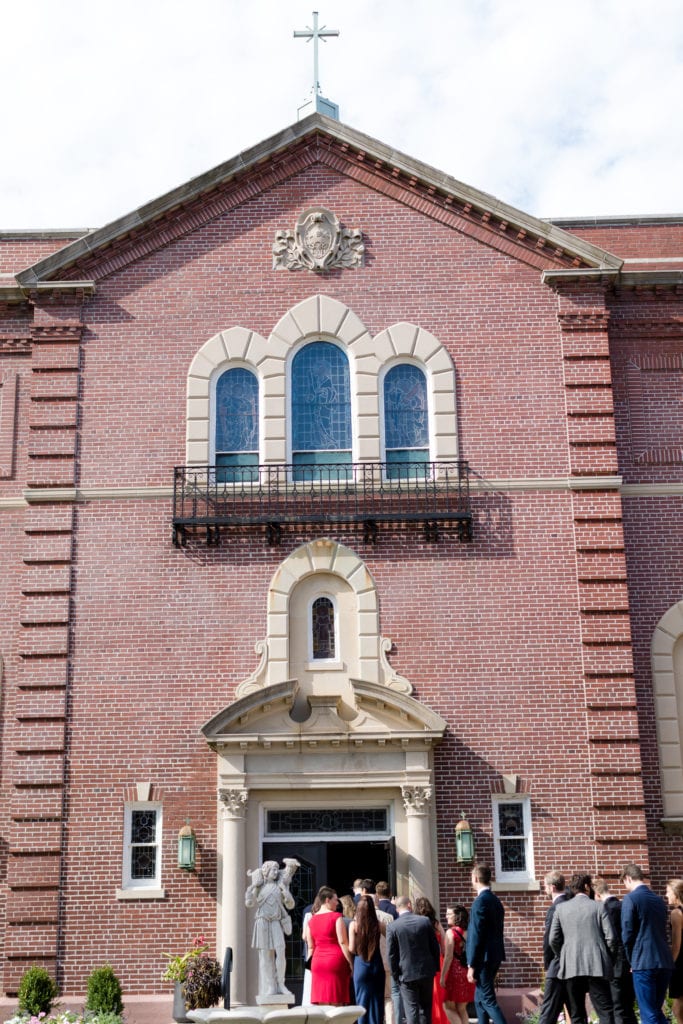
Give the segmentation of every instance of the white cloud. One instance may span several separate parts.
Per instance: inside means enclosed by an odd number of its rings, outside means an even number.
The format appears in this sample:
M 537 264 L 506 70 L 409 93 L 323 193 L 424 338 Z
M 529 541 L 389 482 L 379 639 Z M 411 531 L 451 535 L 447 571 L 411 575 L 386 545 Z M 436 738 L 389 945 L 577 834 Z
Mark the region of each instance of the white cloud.
M 328 0 L 320 6 L 319 22 L 342 33 L 320 46 L 321 91 L 339 104 L 346 123 L 532 213 L 547 216 L 683 212 L 683 140 L 677 108 L 683 91 L 683 25 L 677 0 L 653 0 L 647 8 L 634 0 L 575 0 L 570 6 L 531 0 L 369 0 Z M 0 227 L 93 227 L 121 215 L 292 123 L 312 84 L 312 44 L 292 37 L 293 30 L 313 24 L 309 0 L 136 0 L 34 0 L 30 6 L 3 9 L 3 60 L 0 66 L 6 145 L 0 167 Z

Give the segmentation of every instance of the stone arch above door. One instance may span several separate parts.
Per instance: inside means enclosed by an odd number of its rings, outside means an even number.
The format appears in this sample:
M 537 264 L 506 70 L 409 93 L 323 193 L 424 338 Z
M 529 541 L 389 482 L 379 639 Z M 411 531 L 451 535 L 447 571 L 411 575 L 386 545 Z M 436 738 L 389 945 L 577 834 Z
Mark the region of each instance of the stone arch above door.
M 362 559 L 351 549 L 328 538 L 319 538 L 300 546 L 283 561 L 272 578 L 267 596 L 267 637 L 254 646 L 262 658 L 255 672 L 237 687 L 238 699 L 266 686 L 284 682 L 290 678 L 290 616 L 292 596 L 296 587 L 305 580 L 318 574 L 341 580 L 354 596 L 358 646 L 358 654 L 353 675 L 366 682 L 376 683 L 406 694 L 412 693 L 412 684 L 393 670 L 387 658 L 392 642 L 380 635 L 378 599 L 374 580 Z

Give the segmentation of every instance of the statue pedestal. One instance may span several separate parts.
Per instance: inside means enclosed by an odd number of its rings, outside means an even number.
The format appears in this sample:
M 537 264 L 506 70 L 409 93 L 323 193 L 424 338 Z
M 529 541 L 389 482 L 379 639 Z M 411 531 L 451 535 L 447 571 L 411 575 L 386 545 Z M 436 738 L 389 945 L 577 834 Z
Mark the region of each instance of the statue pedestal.
M 263 995 L 256 995 L 255 1000 L 257 1006 L 262 1007 L 265 1012 L 269 1010 L 279 1010 L 289 1007 L 295 1003 L 295 997 L 291 992 L 282 993 Z

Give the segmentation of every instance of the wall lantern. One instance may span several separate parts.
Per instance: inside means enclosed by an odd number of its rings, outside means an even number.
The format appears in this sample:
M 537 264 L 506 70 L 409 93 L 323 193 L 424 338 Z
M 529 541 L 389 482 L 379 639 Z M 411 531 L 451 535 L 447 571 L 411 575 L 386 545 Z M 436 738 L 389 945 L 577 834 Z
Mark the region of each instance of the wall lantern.
M 191 871 L 195 871 L 196 851 L 196 836 L 187 819 L 187 823 L 179 830 L 178 837 L 178 867 L 185 870 Z
M 463 812 L 461 812 L 461 819 L 455 827 L 455 839 L 456 845 L 457 863 L 469 864 L 474 862 L 474 845 L 472 829 L 469 822 L 465 817 Z

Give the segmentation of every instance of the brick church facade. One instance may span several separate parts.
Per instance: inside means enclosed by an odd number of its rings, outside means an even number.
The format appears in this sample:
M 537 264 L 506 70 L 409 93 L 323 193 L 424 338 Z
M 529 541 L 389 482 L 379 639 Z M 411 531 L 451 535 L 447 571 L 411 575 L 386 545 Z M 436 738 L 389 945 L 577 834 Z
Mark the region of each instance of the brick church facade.
M 186 949 L 198 933 L 234 950 L 233 1001 L 253 1001 L 256 982 L 245 874 L 265 857 L 298 856 L 299 906 L 324 881 L 345 891 L 357 875 L 388 876 L 399 893 L 423 891 L 439 906 L 471 899 L 468 864 L 456 861 L 455 826 L 464 813 L 472 828 L 477 858 L 489 860 L 506 913 L 507 958 L 500 985 L 520 993 L 540 983 L 544 874 L 553 866 L 616 878 L 623 861 L 639 861 L 661 893 L 667 877 L 681 874 L 683 815 L 683 217 L 551 222 L 536 219 L 326 117 L 314 115 L 132 214 L 89 234 L 7 233 L 0 237 L 0 653 L 1 717 L 0 988 L 12 996 L 27 965 L 41 963 L 57 976 L 63 995 L 82 993 L 91 968 L 111 962 L 129 998 L 168 994 L 162 951 Z M 178 833 L 188 822 L 197 840 L 195 869 L 178 867 Z M 297 981 L 297 950 L 291 945 L 289 973 Z

